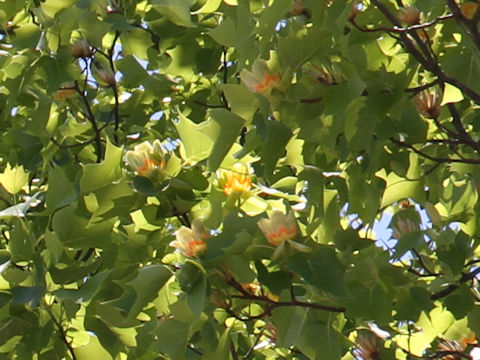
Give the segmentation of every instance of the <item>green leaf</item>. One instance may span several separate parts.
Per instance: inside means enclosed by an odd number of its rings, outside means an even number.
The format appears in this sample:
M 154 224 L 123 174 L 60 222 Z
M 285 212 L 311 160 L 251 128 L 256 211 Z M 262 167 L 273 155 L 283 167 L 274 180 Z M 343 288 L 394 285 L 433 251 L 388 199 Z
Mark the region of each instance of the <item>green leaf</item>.
M 208 14 L 216 11 L 222 2 L 222 0 L 207 0 L 203 6 L 198 10 L 193 13 L 194 14 Z
M 108 141 L 107 142 L 105 156 L 105 160 L 98 164 L 88 164 L 83 166 L 83 174 L 80 180 L 80 188 L 83 193 L 87 193 L 95 190 L 112 183 L 112 182 L 121 178 L 121 168 L 120 166 L 123 152 L 121 148 L 115 146 Z
M 78 360 L 88 360 L 97 358 L 104 360 L 113 360 L 112 356 L 105 349 L 99 341 L 98 337 L 93 334 L 88 334 L 89 339 L 87 344 L 74 348 L 74 352 Z
M 123 79 L 122 79 L 127 87 L 135 87 L 139 85 L 148 75 L 146 71 L 138 62 L 133 55 L 128 55 L 121 59 L 117 60 L 115 64 L 116 64 L 117 68 L 121 71 L 123 75 Z
M 448 83 L 445 83 L 445 85 L 443 93 L 443 98 L 441 104 L 442 105 L 444 105 L 450 103 L 456 103 L 462 101 L 464 98 L 462 93 L 461 90 L 454 86 Z
M 44 286 L 33 286 L 31 287 L 20 286 L 14 287 L 11 291 L 13 296 L 12 301 L 12 305 L 27 305 L 31 308 L 35 308 L 41 300 L 45 293 L 45 289 Z
M 215 171 L 221 163 L 233 145 L 243 127 L 245 121 L 243 119 L 229 111 L 222 109 L 214 109 L 208 112 L 211 118 L 204 127 L 200 128 L 199 132 L 207 136 L 214 144 L 208 159 L 207 166 L 210 171 Z
M 7 164 L 7 166 L 2 174 L 0 174 L 0 183 L 6 191 L 11 194 L 15 194 L 19 192 L 24 186 L 28 184 L 29 177 L 28 172 L 24 171 L 23 165 L 17 166 L 12 168 L 10 164 Z
M 292 131 L 283 124 L 276 121 L 270 120 L 266 122 L 267 132 L 267 138 L 262 147 L 262 159 L 265 165 L 264 175 L 267 179 L 271 180 L 273 173 L 279 159 L 287 154 L 285 152 L 285 147 L 292 136 Z
M 320 290 L 328 292 L 335 295 L 345 295 L 345 286 L 343 276 L 345 268 L 339 261 L 333 248 L 328 246 L 317 246 L 311 254 L 312 255 L 306 255 L 302 253 L 297 253 L 288 258 L 288 265 L 289 269 L 295 272 L 303 277 L 307 283 L 315 286 Z
M 160 352 L 168 354 L 173 359 L 183 360 L 185 357 L 186 346 L 190 325 L 173 318 L 161 322 L 155 332 L 157 339 L 155 346 L 157 347 Z
M 232 112 L 247 121 L 247 122 L 251 120 L 256 112 L 258 107 L 258 99 L 256 94 L 251 91 L 245 86 L 237 84 L 223 84 L 221 88 L 222 88 L 229 104 Z
M 178 25 L 188 27 L 193 27 L 194 25 L 191 20 L 190 11 L 190 7 L 192 4 L 192 0 L 153 0 L 152 4 L 157 11 L 161 14 L 168 18 L 169 20 Z
M 126 284 L 134 289 L 136 294 L 136 299 L 129 312 L 129 318 L 135 318 L 140 311 L 151 301 L 157 296 L 158 292 L 164 285 L 172 275 L 170 271 L 164 265 L 149 265 L 139 269 L 136 278 L 126 283 Z
M 107 221 L 96 223 L 90 223 L 89 218 L 86 218 L 84 213 L 78 209 L 76 205 L 71 205 L 56 212 L 53 218 L 53 229 L 62 243 L 66 246 L 82 249 L 95 248 L 110 248 L 110 234 L 113 224 Z
M 48 190 L 46 194 L 46 203 L 47 209 L 52 211 L 70 204 L 77 199 L 78 191 L 70 179 L 66 175 L 60 166 L 58 166 L 49 169 L 49 186 Z
M 201 133 L 200 129 L 206 125 L 203 123 L 198 125 L 194 123 L 180 112 L 179 113 L 179 119 L 174 124 L 182 141 L 181 153 L 183 158 L 188 162 L 195 163 L 207 159 L 213 146 L 212 141 L 206 136 Z
M 467 315 L 474 307 L 474 299 L 470 289 L 467 285 L 463 285 L 445 298 L 444 303 L 448 310 L 454 315 L 456 319 L 461 319 Z
M 350 297 L 347 303 L 347 316 L 373 319 L 380 324 L 388 324 L 391 320 L 392 314 L 392 300 L 391 295 L 386 292 L 380 285 L 376 285 L 372 288 L 368 288 L 359 282 L 349 284 L 349 291 Z M 357 299 L 363 299 L 360 301 Z

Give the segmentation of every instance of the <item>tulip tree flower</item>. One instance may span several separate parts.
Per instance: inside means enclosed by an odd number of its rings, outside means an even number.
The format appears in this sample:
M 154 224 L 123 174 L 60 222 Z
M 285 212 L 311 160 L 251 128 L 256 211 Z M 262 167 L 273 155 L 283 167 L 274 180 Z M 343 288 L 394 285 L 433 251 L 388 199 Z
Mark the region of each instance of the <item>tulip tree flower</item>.
M 135 146 L 133 150 L 127 151 L 124 157 L 125 162 L 140 176 L 159 181 L 164 180 L 166 176 L 165 169 L 166 168 L 165 153 L 161 144 L 161 143 L 158 139 L 153 142 L 153 146 L 149 141 L 144 141 L 144 142 Z
M 286 215 L 279 211 L 275 211 L 269 215 L 269 219 L 261 219 L 257 224 L 269 243 L 277 248 L 272 256 L 273 261 L 284 251 L 285 243 L 286 242 L 295 250 L 302 252 L 309 252 L 312 250 L 307 246 L 294 241 L 293 241 L 297 236 L 297 225 L 292 210 Z
M 274 73 L 270 70 L 266 61 L 261 59 L 254 60 L 254 62 L 250 71 L 244 69 L 240 74 L 241 81 L 252 91 L 261 94 L 266 94 L 280 85 L 281 77 L 279 73 Z
M 210 236 L 207 230 L 203 225 L 199 219 L 195 219 L 192 223 L 191 228 L 183 226 L 175 232 L 176 240 L 171 242 L 169 245 L 179 250 L 184 256 L 192 258 L 193 257 L 198 257 L 204 254 L 207 248 L 207 246 L 204 240 Z
M 217 175 L 219 179 L 219 184 L 223 189 L 225 195 L 229 196 L 233 194 L 238 194 L 243 195 L 248 193 L 252 185 L 249 166 L 243 163 L 237 163 L 233 165 L 232 170 L 221 169 L 217 171 Z

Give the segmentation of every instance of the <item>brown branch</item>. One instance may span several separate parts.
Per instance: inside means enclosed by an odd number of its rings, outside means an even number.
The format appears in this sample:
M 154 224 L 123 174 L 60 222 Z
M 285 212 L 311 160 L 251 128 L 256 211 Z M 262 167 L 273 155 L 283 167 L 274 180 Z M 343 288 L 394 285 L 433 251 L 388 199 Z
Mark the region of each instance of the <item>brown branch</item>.
M 459 280 L 459 284 L 450 284 L 444 289 L 436 293 L 431 295 L 431 299 L 433 300 L 437 300 L 444 297 L 448 295 L 460 287 L 460 285 L 468 281 L 473 279 L 477 275 L 480 273 L 480 268 L 476 268 L 474 271 L 467 273 L 462 273 L 462 275 L 460 279 Z
M 461 122 L 461 117 L 458 111 L 453 103 L 448 103 L 447 106 L 452 116 L 452 122 L 457 132 L 461 139 L 462 140 L 469 146 L 475 150 L 479 153 L 480 153 L 480 144 L 472 139 L 468 133 L 465 130 Z
M 96 148 L 97 156 L 96 162 L 100 164 L 102 157 L 102 147 L 100 130 L 97 125 L 96 120 L 90 105 L 90 102 L 86 95 L 85 91 L 80 89 L 77 82 L 75 80 L 74 84 L 74 88 L 81 97 L 85 106 L 87 112 L 85 115 L 87 119 L 90 123 L 95 133 L 94 140 Z
M 302 307 L 309 308 L 331 312 L 342 313 L 346 311 L 346 307 L 339 307 L 320 304 L 300 301 L 293 299 L 290 301 L 276 301 L 264 295 L 255 295 L 249 292 L 242 287 L 232 276 L 233 275 L 226 273 L 228 274 L 224 274 L 225 281 L 241 293 L 241 295 L 232 295 L 232 298 L 235 298 L 245 300 L 249 300 L 267 303 L 272 311 L 276 307 Z
M 430 88 L 438 84 L 439 83 L 438 79 L 426 84 L 411 88 L 409 88 L 405 89 L 405 92 L 410 93 L 410 92 L 415 93 L 417 93 Z
M 412 145 L 403 141 L 399 141 L 392 137 L 388 138 L 393 142 L 399 146 L 404 147 L 410 149 L 419 155 L 425 158 L 436 162 L 443 163 L 457 163 L 476 164 L 480 164 L 480 159 L 458 158 L 444 158 L 432 156 L 416 148 Z
M 45 307 L 46 311 L 50 316 L 50 317 L 57 328 L 59 332 L 59 336 L 62 341 L 66 346 L 71 355 L 72 360 L 76 360 L 77 359 L 73 348 L 71 344 L 67 339 L 67 336 L 65 330 L 62 325 L 55 317 L 51 311 L 48 307 Z
M 448 15 L 438 16 L 432 21 L 420 24 L 416 24 L 408 27 L 402 27 L 398 25 L 388 28 L 389 27 L 370 28 L 362 27 L 355 22 L 355 19 L 351 19 L 349 20 L 355 28 L 363 32 L 383 32 L 396 33 L 398 34 L 412 32 L 418 30 L 425 29 L 432 26 L 441 21 L 453 18 L 453 14 L 446 14 Z

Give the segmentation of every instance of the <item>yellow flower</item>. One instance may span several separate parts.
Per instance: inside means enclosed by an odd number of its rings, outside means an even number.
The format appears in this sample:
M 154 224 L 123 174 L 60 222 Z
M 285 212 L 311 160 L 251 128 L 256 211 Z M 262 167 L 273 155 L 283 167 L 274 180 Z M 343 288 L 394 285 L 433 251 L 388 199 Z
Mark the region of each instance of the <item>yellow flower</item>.
M 184 255 L 188 257 L 198 257 L 204 254 L 207 248 L 207 246 L 204 240 L 209 237 L 209 234 L 199 219 L 195 219 L 192 223 L 191 228 L 183 226 L 175 232 L 176 240 L 171 242 L 169 245 L 176 248 Z
M 222 169 L 217 171 L 217 175 L 219 179 L 219 184 L 223 189 L 224 193 L 228 196 L 237 193 L 241 194 L 248 193 L 252 185 L 250 173 L 250 169 L 248 165 L 241 163 L 237 163 L 233 165 L 232 170 L 228 170 Z
M 265 94 L 278 87 L 280 83 L 281 77 L 279 73 L 274 73 L 269 69 L 266 60 L 258 59 L 254 61 L 252 67 L 252 71 L 244 70 L 240 73 L 240 77 L 242 81 L 251 91 L 256 92 L 260 94 Z
M 138 175 L 155 180 L 162 180 L 166 177 L 165 170 L 166 167 L 165 154 L 160 141 L 158 139 L 153 142 L 153 146 L 148 140 L 134 147 L 134 149 L 126 152 L 124 159 L 129 166 L 135 170 Z

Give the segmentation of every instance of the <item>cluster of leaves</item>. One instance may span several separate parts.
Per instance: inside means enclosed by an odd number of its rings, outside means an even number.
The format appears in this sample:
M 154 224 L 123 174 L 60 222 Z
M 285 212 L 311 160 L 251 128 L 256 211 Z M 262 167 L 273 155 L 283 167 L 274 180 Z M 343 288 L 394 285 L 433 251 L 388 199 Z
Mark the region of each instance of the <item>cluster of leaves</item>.
M 476 109 L 480 104 L 480 61 L 479 4 L 460 0 L 384 1 L 272 0 L 7 0 L 0 3 L 0 135 L 0 204 L 0 359 L 333 359 L 473 358 L 480 327 L 480 294 L 477 289 L 480 255 L 478 196 L 480 181 L 480 140 Z M 380 243 L 374 230 L 378 220 L 391 218 L 392 241 Z

